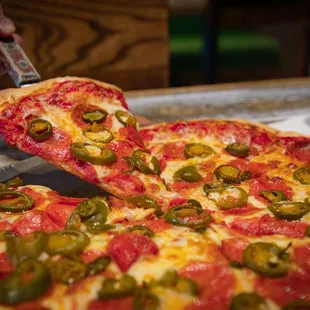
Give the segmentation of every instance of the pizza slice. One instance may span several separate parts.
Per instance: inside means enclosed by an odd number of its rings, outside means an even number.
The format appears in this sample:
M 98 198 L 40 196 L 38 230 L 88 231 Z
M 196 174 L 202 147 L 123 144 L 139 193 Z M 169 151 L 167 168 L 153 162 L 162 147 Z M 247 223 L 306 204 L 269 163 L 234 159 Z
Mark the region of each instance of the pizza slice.
M 156 157 L 152 156 L 146 148 L 137 131 L 138 125 L 136 118 L 129 112 L 125 99 L 121 90 L 114 86 L 104 83 L 84 78 L 67 77 L 49 80 L 26 88 L 5 90 L 0 92 L 0 134 L 7 143 L 24 151 L 38 156 L 67 171 L 91 183 L 96 184 L 104 190 L 118 197 L 125 198 L 138 196 L 163 197 L 167 196 L 165 186 L 159 177 L 161 167 Z

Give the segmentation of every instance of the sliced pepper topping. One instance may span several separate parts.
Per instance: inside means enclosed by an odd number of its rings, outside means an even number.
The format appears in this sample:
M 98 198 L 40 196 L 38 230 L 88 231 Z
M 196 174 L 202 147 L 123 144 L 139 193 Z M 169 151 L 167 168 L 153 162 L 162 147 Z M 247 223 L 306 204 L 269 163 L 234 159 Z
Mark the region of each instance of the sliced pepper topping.
M 217 201 L 217 205 L 220 209 L 227 210 L 235 208 L 240 208 L 247 204 L 248 198 L 248 194 L 242 188 L 238 187 L 228 187 L 221 192 L 220 195 L 219 199 Z
M 160 302 L 159 298 L 148 290 L 146 289 L 138 289 L 135 294 L 133 298 L 133 304 L 134 310 L 156 310 L 160 308 Z
M 203 187 L 203 191 L 205 192 L 207 196 L 211 193 L 219 193 L 225 190 L 226 186 L 224 184 L 220 183 L 221 184 L 215 183 L 205 183 Z
M 136 196 L 128 198 L 127 200 L 132 203 L 136 205 L 137 207 L 145 209 L 149 209 L 151 208 L 155 209 L 155 213 L 157 216 L 161 216 L 163 213 L 163 212 L 156 201 L 153 199 L 147 196 L 139 195 L 140 196 Z
M 242 293 L 232 298 L 230 308 L 230 310 L 258 310 L 263 309 L 264 303 L 265 305 L 265 301 L 262 297 L 255 293 Z
M 166 221 L 171 224 L 178 226 L 183 226 L 195 229 L 196 230 L 205 230 L 211 221 L 211 217 L 210 214 L 201 209 L 194 206 L 188 206 L 176 206 L 170 209 L 166 215 Z
M 288 255 L 285 248 L 284 250 L 273 243 L 268 243 L 259 242 L 250 244 L 244 251 L 243 254 L 243 265 L 251 269 L 255 272 L 263 276 L 268 277 L 280 277 L 286 275 L 288 272 Z
M 51 284 L 51 278 L 50 274 L 48 270 L 45 266 L 33 259 L 29 258 L 18 265 L 16 269 L 8 276 L 2 280 L 0 280 L 0 303 L 8 305 L 15 305 L 19 303 L 34 300 L 46 293 L 49 288 Z
M 78 213 L 76 208 L 71 214 L 66 224 L 66 229 L 69 230 L 73 229 L 74 230 L 78 230 L 80 228 L 81 224 L 81 218 Z
M 101 109 L 97 109 L 92 111 L 86 112 L 85 111 L 82 115 L 82 119 L 87 123 L 91 124 L 95 123 L 99 123 L 103 121 L 107 116 L 108 114 L 105 110 Z
M 189 206 L 193 206 L 197 208 L 198 209 L 204 210 L 203 209 L 200 203 L 200 202 L 194 199 L 190 199 L 186 201 L 188 202 L 187 203 Z
M 77 210 L 78 214 L 81 218 L 83 220 L 87 219 L 95 215 L 99 212 L 97 205 L 91 200 L 84 200 L 77 206 Z
M 261 191 L 260 194 L 266 199 L 272 203 L 289 200 L 288 198 L 282 191 L 278 190 L 264 190 L 266 191 Z
M 25 185 L 24 184 L 24 182 L 18 177 L 14 177 L 16 178 L 7 181 L 5 185 L 6 185 L 7 188 L 13 187 L 17 187 Z
M 83 135 L 94 142 L 107 143 L 113 140 L 114 138 L 113 133 L 107 128 L 104 125 L 95 123 L 90 126 L 83 129 Z
M 31 258 L 37 258 L 44 250 L 47 245 L 48 241 L 48 234 L 42 231 L 34 231 L 31 235 L 22 237 L 12 232 L 8 232 L 4 234 L 4 239 L 6 246 L 6 252 L 9 260 L 13 265 L 17 265 L 26 259 Z
M 70 152 L 81 161 L 88 162 L 97 165 L 108 165 L 113 163 L 116 162 L 117 158 L 116 154 L 111 150 L 108 148 L 104 146 L 98 146 L 87 143 L 78 142 L 70 145 Z
M 200 175 L 195 166 L 186 166 L 176 171 L 173 176 L 174 179 L 180 180 L 188 182 L 199 182 L 203 180 L 203 177 Z
M 73 259 L 64 258 L 64 259 L 56 263 L 54 267 L 53 273 L 57 281 L 63 283 L 67 284 L 71 284 L 81 279 L 86 277 L 87 270 L 87 266 L 83 263 L 79 261 L 71 260 Z
M 210 156 L 214 151 L 212 148 L 204 144 L 200 143 L 189 143 L 191 144 L 187 144 L 184 149 L 184 154 L 185 158 L 201 157 L 204 158 Z
M 76 230 L 62 230 L 64 231 L 54 232 L 49 235 L 49 240 L 47 245 L 46 252 L 51 255 L 58 254 L 66 256 L 70 255 L 74 255 L 81 252 L 89 243 L 89 237 L 84 233 L 80 231 Z
M 248 146 L 244 144 L 234 143 L 233 143 L 226 146 L 226 151 L 230 154 L 237 157 L 243 158 L 248 156 L 250 150 Z
M 293 178 L 301 183 L 301 184 L 308 185 L 310 184 L 310 166 L 306 166 L 308 167 L 304 167 L 300 168 L 293 173 Z
M 128 296 L 133 295 L 134 292 L 137 286 L 136 281 L 132 276 L 125 274 L 119 279 L 115 279 L 109 278 L 104 280 L 100 289 L 98 292 L 98 297 L 101 299 L 112 299 L 124 297 Z
M 310 208 L 309 205 L 306 204 L 302 202 L 282 201 L 278 202 L 275 202 L 268 206 L 268 209 L 273 213 L 275 217 L 282 219 L 284 219 L 290 221 L 297 220 L 301 219 L 304 215 L 308 213 Z
M 175 286 L 177 282 L 178 276 L 177 272 L 173 269 L 168 269 L 158 281 L 158 285 L 166 287 L 170 287 Z
M 126 230 L 129 232 L 134 232 L 145 235 L 145 236 L 150 237 L 150 238 L 154 236 L 154 233 L 148 228 L 144 226 L 140 225 L 133 225 L 135 226 L 128 227 Z
M 92 276 L 96 274 L 100 273 L 106 270 L 111 261 L 110 257 L 106 256 L 102 256 L 104 257 L 100 257 L 95 260 L 87 266 L 87 276 Z
M 37 141 L 41 141 L 46 140 L 52 136 L 53 132 L 53 128 L 51 124 L 51 123 L 46 120 L 38 118 L 31 120 L 28 124 L 27 131 L 30 136 L 35 140 Z
M 30 209 L 34 206 L 34 202 L 32 198 L 28 195 L 24 193 L 11 190 L 7 189 L 0 191 L 0 211 L 3 212 L 14 212 L 12 213 L 25 211 Z
M 132 173 L 134 170 L 135 166 L 134 162 L 131 157 L 126 156 L 122 158 L 124 159 L 124 161 L 125 159 L 128 164 L 128 168 L 127 170 L 123 170 L 122 173 L 124 174 L 128 173 Z
M 126 127 L 129 125 L 136 126 L 137 121 L 135 117 L 126 112 L 122 110 L 119 110 L 115 112 L 115 115 L 117 119 L 120 123 Z
M 134 164 L 142 173 L 147 174 L 155 174 L 160 175 L 161 171 L 160 165 L 157 158 L 139 149 L 133 152 L 132 159 L 134 163 Z
M 283 307 L 283 310 L 310 310 L 310 303 L 307 301 L 303 300 L 299 299 L 301 300 L 296 300 L 291 302 Z
M 236 183 L 242 183 L 242 182 L 250 179 L 252 175 L 250 171 L 245 171 L 241 173 L 240 173 L 238 177 L 235 182 Z
M 219 181 L 230 184 L 235 183 L 239 176 L 240 172 L 240 170 L 239 169 L 229 165 L 220 165 L 222 166 L 218 166 L 214 171 L 214 174 Z

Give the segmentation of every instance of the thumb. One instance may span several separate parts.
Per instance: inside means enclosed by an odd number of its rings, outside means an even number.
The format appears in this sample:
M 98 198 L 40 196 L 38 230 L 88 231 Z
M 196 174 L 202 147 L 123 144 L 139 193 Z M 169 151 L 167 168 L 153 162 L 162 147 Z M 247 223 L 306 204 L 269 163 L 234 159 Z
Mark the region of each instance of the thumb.
M 10 19 L 3 16 L 0 16 L 0 36 L 10 36 L 14 33 L 16 29 L 14 24 Z

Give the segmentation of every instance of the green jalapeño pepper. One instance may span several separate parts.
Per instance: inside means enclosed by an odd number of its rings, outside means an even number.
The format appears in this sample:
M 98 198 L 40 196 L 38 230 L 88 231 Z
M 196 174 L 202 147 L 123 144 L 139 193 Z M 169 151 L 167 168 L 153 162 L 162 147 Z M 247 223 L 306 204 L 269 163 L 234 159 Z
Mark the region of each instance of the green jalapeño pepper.
M 70 255 L 74 255 L 81 252 L 89 243 L 89 237 L 84 233 L 80 231 L 76 230 L 64 230 L 62 231 L 50 233 L 48 242 L 46 250 L 47 253 L 53 255 L 58 254 L 66 256 Z
M 137 121 L 136 118 L 125 111 L 121 110 L 119 110 L 115 112 L 115 116 L 120 123 L 126 127 L 129 125 L 136 126 Z
M 48 234 L 42 231 L 34 231 L 31 235 L 22 237 L 12 232 L 8 232 L 4 234 L 4 239 L 6 246 L 6 252 L 9 260 L 13 265 L 17 265 L 23 261 L 28 258 L 37 258 L 44 250 L 48 242 Z
M 297 220 L 301 219 L 304 215 L 308 213 L 310 208 L 309 205 L 306 204 L 302 202 L 282 201 L 278 202 L 275 202 L 268 206 L 268 209 L 273 213 L 275 217 L 282 219 L 284 219 L 290 221 Z
M 248 146 L 243 144 L 235 143 L 233 143 L 226 146 L 226 151 L 230 154 L 237 157 L 243 158 L 248 156 L 250 150 Z
M 224 191 L 227 186 L 221 183 L 220 184 L 214 183 L 205 183 L 203 187 L 203 191 L 205 192 L 207 196 L 211 193 L 219 193 L 223 191 Z
M 145 209 L 149 209 L 151 208 L 155 209 L 155 213 L 157 216 L 161 216 L 163 213 L 163 212 L 156 201 L 153 199 L 147 196 L 136 196 L 132 197 L 127 199 L 127 200 L 132 203 L 136 205 L 137 207 Z
M 32 198 L 28 195 L 24 193 L 11 190 L 7 189 L 8 190 L 4 190 L 0 191 L 0 211 L 3 212 L 20 212 L 25 211 L 30 209 L 34 206 L 34 202 Z
M 89 139 L 95 142 L 106 143 L 111 142 L 114 138 L 114 137 L 111 131 L 103 125 L 94 123 L 90 126 L 83 129 L 83 135 Z
M 33 139 L 37 141 L 41 141 L 46 140 L 52 136 L 53 132 L 53 128 L 51 124 L 51 123 L 46 120 L 39 118 L 31 120 L 28 124 L 27 131 L 28 133 L 32 138 Z
M 133 295 L 135 290 L 137 286 L 136 281 L 132 276 L 124 274 L 120 279 L 118 279 L 108 278 L 103 281 L 101 289 L 98 292 L 98 297 L 101 299 L 112 299 L 124 297 L 128 296 Z
M 232 298 L 234 299 L 231 300 L 230 310 L 257 310 L 264 309 L 265 300 L 262 297 L 255 293 L 242 293 Z
M 210 156 L 213 152 L 214 152 L 212 148 L 204 144 L 200 143 L 189 143 L 191 144 L 187 144 L 184 149 L 184 154 L 185 158 L 202 157 L 202 158 Z
M 77 211 L 82 220 L 88 219 L 89 218 L 95 215 L 99 212 L 99 209 L 95 203 L 91 200 L 83 200 L 77 207 Z
M 84 263 L 70 259 L 64 258 L 64 259 L 56 263 L 54 267 L 53 273 L 57 281 L 63 283 L 67 284 L 71 284 L 85 277 L 86 277 L 87 271 L 87 267 Z
M 193 206 L 197 208 L 198 209 L 204 210 L 203 209 L 200 203 L 200 202 L 194 199 L 190 199 L 186 201 L 188 202 L 187 203 L 189 206 Z
M 160 308 L 160 301 L 158 297 L 154 294 L 148 290 L 141 288 L 143 289 L 138 289 L 134 295 L 133 300 L 133 306 L 134 310 L 156 310 Z
M 145 235 L 145 236 L 150 237 L 150 238 L 154 236 L 154 233 L 148 228 L 144 226 L 140 225 L 133 225 L 135 226 L 128 227 L 126 230 L 126 231 L 131 232 L 133 232 Z
M 87 276 L 92 276 L 96 274 L 100 273 L 106 270 L 111 261 L 110 257 L 106 256 L 104 256 L 98 258 L 87 266 Z
M 134 170 L 135 166 L 134 162 L 131 157 L 126 156 L 122 158 L 127 162 L 128 166 L 128 169 L 122 171 L 123 174 L 130 173 L 132 173 Z
M 195 229 L 196 230 L 205 230 L 211 221 L 211 217 L 210 214 L 201 209 L 194 206 L 184 206 L 176 206 L 170 209 L 166 216 L 166 221 L 171 224 L 178 226 L 183 226 Z
M 293 173 L 293 178 L 301 183 L 301 184 L 308 185 L 310 184 L 310 166 L 308 166 L 300 168 Z
M 5 188 L 16 187 L 23 186 L 24 184 L 24 182 L 18 177 L 15 178 L 7 181 L 5 185 L 7 187 Z
M 80 228 L 81 224 L 81 218 L 78 213 L 77 211 L 79 210 L 75 209 L 71 214 L 66 224 L 66 229 L 70 229 L 77 230 Z
M 134 163 L 134 164 L 142 173 L 147 174 L 154 174 L 158 175 L 162 172 L 161 171 L 160 165 L 157 158 L 139 149 L 133 152 L 132 159 Z
M 287 249 L 283 249 L 272 243 L 257 242 L 251 244 L 244 250 L 243 255 L 243 265 L 251 269 L 255 272 L 263 276 L 268 277 L 280 277 L 286 275 L 288 272 L 288 262 L 287 264 L 288 256 L 286 250 Z
M 232 166 L 226 165 L 220 165 L 222 166 L 218 166 L 214 171 L 214 174 L 218 180 L 223 182 L 226 183 L 231 184 L 236 182 L 239 176 L 240 172 L 240 170 L 239 169 Z
M 296 300 L 291 302 L 283 307 L 283 310 L 310 310 L 310 303 L 304 300 L 299 299 L 301 300 Z
M 195 166 L 187 166 L 178 170 L 174 173 L 173 178 L 179 180 L 189 182 L 199 182 L 203 180 L 203 177 L 200 175 Z
M 105 110 L 101 109 L 96 109 L 96 110 L 84 112 L 82 115 L 82 119 L 87 123 L 91 124 L 95 123 L 99 123 L 103 121 L 107 116 L 108 114 Z
M 261 191 L 260 194 L 266 199 L 270 202 L 273 203 L 277 202 L 284 201 L 288 200 L 288 198 L 282 191 L 278 190 L 267 190 L 265 191 Z
M 15 305 L 19 303 L 34 300 L 38 298 L 47 292 L 51 284 L 51 277 L 49 272 L 47 268 L 43 265 L 35 260 L 31 258 L 24 261 L 20 264 L 17 267 L 11 274 L 2 280 L 0 280 L 0 303 L 8 305 Z
M 117 158 L 116 154 L 111 150 L 108 148 L 104 146 L 98 146 L 86 143 L 78 142 L 70 145 L 70 152 L 76 157 L 80 160 L 82 161 L 91 163 L 95 165 L 109 165 L 115 162 L 116 162 Z
M 247 204 L 248 198 L 248 194 L 242 188 L 238 187 L 229 187 L 220 193 L 220 197 L 217 201 L 217 205 L 220 209 L 227 210 L 235 208 L 240 208 Z

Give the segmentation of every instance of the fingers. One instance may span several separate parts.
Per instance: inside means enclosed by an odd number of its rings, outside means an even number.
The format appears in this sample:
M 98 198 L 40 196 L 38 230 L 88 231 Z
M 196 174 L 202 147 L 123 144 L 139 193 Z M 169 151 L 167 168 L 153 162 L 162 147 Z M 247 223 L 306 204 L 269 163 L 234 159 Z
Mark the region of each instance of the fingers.
M 19 35 L 15 33 L 13 35 L 14 40 L 20 45 L 23 45 L 24 41 L 22 37 Z
M 0 6 L 0 36 L 6 36 L 4 37 L 10 36 L 14 33 L 16 29 L 14 24 L 11 19 L 8 18 L 4 16 L 4 14 L 1 5 Z

